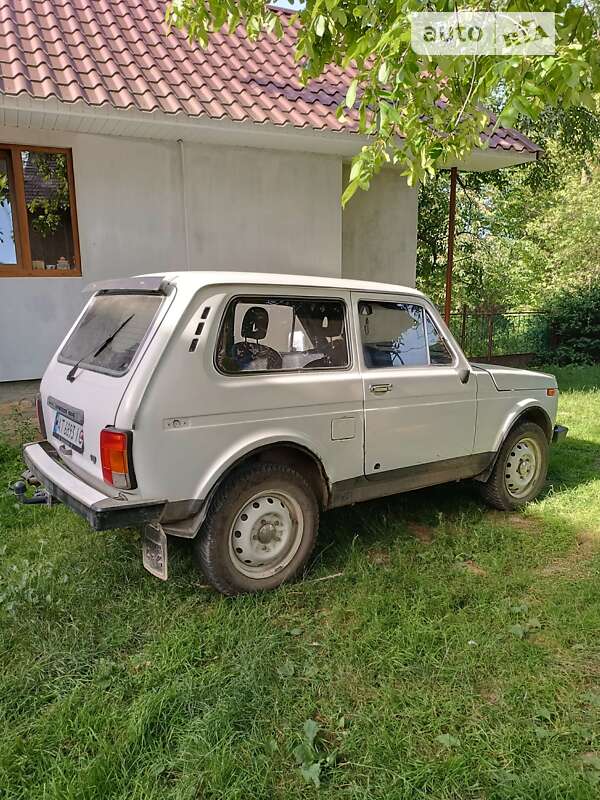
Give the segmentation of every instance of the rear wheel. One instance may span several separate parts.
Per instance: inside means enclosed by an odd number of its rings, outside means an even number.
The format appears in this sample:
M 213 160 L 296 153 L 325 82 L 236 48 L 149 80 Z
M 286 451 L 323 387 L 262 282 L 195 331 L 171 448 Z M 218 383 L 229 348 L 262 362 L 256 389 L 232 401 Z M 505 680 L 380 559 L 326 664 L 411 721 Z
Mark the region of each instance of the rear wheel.
M 549 446 L 545 433 L 537 424 L 528 422 L 519 425 L 511 431 L 500 451 L 498 458 L 488 481 L 481 486 L 481 491 L 484 498 L 490 505 L 501 510 L 516 510 L 536 498 L 544 487 L 549 461 Z
M 319 509 L 313 492 L 303 477 L 291 467 L 267 463 L 259 463 L 244 467 L 234 473 L 219 490 L 212 503 L 206 520 L 194 544 L 196 558 L 210 583 L 221 592 L 228 595 L 272 589 L 293 578 L 302 570 L 314 547 L 318 527 Z

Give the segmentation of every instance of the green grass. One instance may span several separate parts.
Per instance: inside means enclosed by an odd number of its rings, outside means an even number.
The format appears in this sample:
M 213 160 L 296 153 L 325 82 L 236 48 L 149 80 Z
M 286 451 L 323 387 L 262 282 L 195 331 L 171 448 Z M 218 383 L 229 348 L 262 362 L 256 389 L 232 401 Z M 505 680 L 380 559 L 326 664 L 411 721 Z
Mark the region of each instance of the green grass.
M 469 485 L 449 485 L 334 512 L 324 516 L 317 555 L 305 580 L 264 596 L 224 599 L 205 587 L 184 542 L 172 547 L 171 580 L 162 585 L 141 567 L 139 539 L 133 530 L 94 534 L 66 508 L 17 507 L 7 491 L 0 499 L 0 798 L 125 799 L 271 800 L 300 797 L 413 799 L 598 798 L 600 784 L 600 368 L 561 370 L 560 420 L 571 428 L 568 440 L 553 451 L 547 496 L 521 514 L 507 515 L 486 510 Z M 307 718 L 320 723 L 317 746 L 322 755 L 335 753 L 335 764 L 323 767 L 320 788 L 305 784 L 293 756 Z M 21 469 L 16 451 L 0 444 L 0 479 L 6 488 Z

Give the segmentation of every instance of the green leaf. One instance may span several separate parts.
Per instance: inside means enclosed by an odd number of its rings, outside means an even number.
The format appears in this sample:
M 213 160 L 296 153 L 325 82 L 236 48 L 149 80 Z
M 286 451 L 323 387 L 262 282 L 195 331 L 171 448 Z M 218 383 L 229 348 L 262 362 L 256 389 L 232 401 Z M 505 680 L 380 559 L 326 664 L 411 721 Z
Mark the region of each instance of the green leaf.
M 305 721 L 303 728 L 306 741 L 312 746 L 313 746 L 315 738 L 320 728 L 319 724 L 315 720 L 309 719 Z
M 323 15 L 319 15 L 315 22 L 315 32 L 318 37 L 323 37 L 325 30 L 326 20 Z
M 528 603 L 524 602 L 519 604 L 518 604 L 511 607 L 511 611 L 514 613 L 518 614 L 522 614 L 526 613 L 529 609 Z
M 296 628 L 292 628 L 289 632 L 290 635 L 296 637 L 302 635 L 303 631 L 301 627 L 294 627 Z
M 312 763 L 315 759 L 315 752 L 305 741 L 294 747 L 293 754 L 296 760 L 299 765 Z
M 518 624 L 510 626 L 509 631 L 519 639 L 523 639 L 527 632 L 525 626 Z
M 347 108 L 353 108 L 356 98 L 357 91 L 358 85 L 358 80 L 354 79 L 350 84 L 347 91 L 345 100 Z
M 286 660 L 280 668 L 278 668 L 277 673 L 282 677 L 292 677 L 295 672 L 295 666 L 290 660 Z
M 302 775 L 307 784 L 308 783 L 312 782 L 316 788 L 320 787 L 321 764 L 319 760 L 309 765 L 303 765 L 300 767 Z
M 440 744 L 444 747 L 450 749 L 460 746 L 460 740 L 448 733 L 444 733 L 439 735 L 435 737 L 435 741 Z
M 387 64 L 384 60 L 381 64 L 378 71 L 378 81 L 383 84 L 387 82 L 389 75 L 389 69 Z

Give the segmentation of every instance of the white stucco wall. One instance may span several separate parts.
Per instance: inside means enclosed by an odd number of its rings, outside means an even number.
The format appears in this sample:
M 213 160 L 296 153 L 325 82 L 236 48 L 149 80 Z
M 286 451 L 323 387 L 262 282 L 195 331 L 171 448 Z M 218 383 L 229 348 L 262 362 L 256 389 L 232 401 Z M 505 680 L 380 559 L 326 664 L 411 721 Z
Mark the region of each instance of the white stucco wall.
M 341 160 L 333 156 L 249 148 L 223 147 L 195 144 L 185 146 L 186 192 L 189 218 L 191 267 L 198 270 L 207 267 L 245 269 L 259 271 L 341 276 Z
M 342 215 L 340 199 L 344 171 L 341 156 L 186 142 L 182 160 L 179 142 L 0 127 L 0 142 L 72 148 L 83 277 L 54 277 L 0 278 L 0 381 L 38 378 L 86 299 L 81 290 L 90 282 L 138 273 L 184 268 L 229 268 L 351 277 L 414 285 L 417 193 L 392 171 L 378 176 L 368 193 L 358 192 Z M 184 219 L 188 221 L 189 260 L 187 256 Z
M 343 238 L 342 249 L 343 277 L 364 280 L 374 280 L 414 287 L 416 268 L 416 239 L 418 204 L 418 192 L 407 184 L 405 179 L 391 169 L 386 169 L 376 176 L 367 192 L 358 190 L 343 211 Z M 344 186 L 347 182 L 349 168 L 344 166 Z
M 82 288 L 91 281 L 186 266 L 182 174 L 179 143 L 81 134 L 0 128 L 0 142 L 72 147 L 83 277 L 0 278 L 0 380 L 20 380 L 40 377 L 50 357 L 83 304 Z M 189 144 L 185 146 L 185 180 L 191 268 L 241 268 L 338 276 L 341 272 L 341 161 L 334 156 L 241 148 L 222 148 L 201 144 Z

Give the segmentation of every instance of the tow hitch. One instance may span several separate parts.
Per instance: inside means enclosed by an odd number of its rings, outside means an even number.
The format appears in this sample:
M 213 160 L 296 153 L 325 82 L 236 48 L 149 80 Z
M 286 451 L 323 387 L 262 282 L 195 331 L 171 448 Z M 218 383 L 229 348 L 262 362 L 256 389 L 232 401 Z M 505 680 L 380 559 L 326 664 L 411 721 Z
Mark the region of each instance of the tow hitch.
M 37 488 L 33 495 L 27 498 L 26 493 L 28 484 L 34 486 L 40 487 L 40 483 L 30 471 L 26 470 L 22 475 L 22 479 L 13 484 L 12 489 L 19 503 L 24 504 L 43 504 L 51 506 L 59 502 L 43 488 Z

